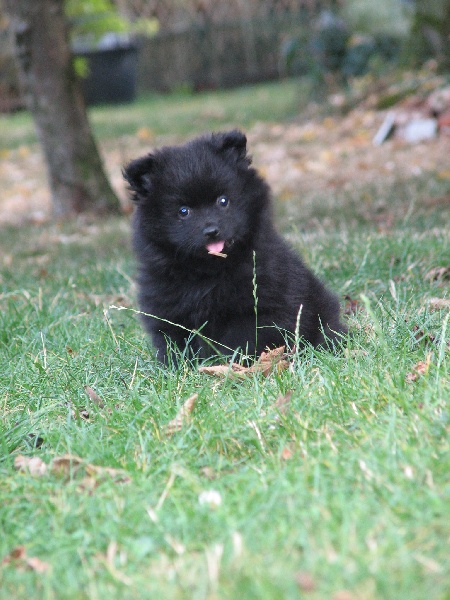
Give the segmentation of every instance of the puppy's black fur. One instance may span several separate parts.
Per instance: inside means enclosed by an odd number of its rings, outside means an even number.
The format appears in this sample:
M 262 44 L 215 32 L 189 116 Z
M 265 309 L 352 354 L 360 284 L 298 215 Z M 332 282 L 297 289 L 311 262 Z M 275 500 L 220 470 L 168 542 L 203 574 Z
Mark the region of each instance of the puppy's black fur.
M 338 300 L 314 275 L 275 230 L 271 212 L 270 190 L 265 182 L 250 165 L 251 161 L 247 155 L 245 135 L 237 130 L 200 137 L 182 146 L 165 148 L 131 162 L 124 171 L 136 204 L 133 222 L 133 242 L 139 265 L 138 278 L 140 308 L 145 313 L 144 324 L 162 360 L 166 360 L 170 343 L 182 351 L 188 345 L 192 354 L 204 357 L 219 353 L 230 354 L 237 349 L 251 355 L 259 355 L 264 349 L 283 345 L 286 335 L 295 333 L 299 315 L 299 332 L 302 340 L 315 346 L 332 344 L 335 339 L 347 331 L 340 321 Z M 222 257 L 208 251 L 220 252 L 228 256 Z

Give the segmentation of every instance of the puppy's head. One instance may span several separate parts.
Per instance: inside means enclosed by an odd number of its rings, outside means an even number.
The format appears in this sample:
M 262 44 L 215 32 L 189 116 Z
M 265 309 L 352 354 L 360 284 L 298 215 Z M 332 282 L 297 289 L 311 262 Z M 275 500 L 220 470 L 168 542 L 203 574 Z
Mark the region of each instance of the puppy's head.
M 232 252 L 236 243 L 245 243 L 253 234 L 258 215 L 268 202 L 269 195 L 267 186 L 250 165 L 251 161 L 247 154 L 246 137 L 239 130 L 199 137 L 182 146 L 167 147 L 131 162 L 124 171 L 124 177 L 128 182 L 137 208 L 134 222 L 141 235 L 157 244 L 170 247 L 183 254 L 207 257 L 208 252 Z

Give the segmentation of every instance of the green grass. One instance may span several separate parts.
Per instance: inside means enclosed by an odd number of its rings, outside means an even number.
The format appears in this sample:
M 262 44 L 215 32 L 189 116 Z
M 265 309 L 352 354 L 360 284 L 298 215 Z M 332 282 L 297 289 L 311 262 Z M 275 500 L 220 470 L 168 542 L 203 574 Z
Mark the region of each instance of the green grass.
M 133 283 L 134 263 L 129 244 L 129 224 L 126 218 L 2 228 L 0 240 L 0 599 L 97 599 L 109 598 L 220 599 L 445 600 L 450 594 L 449 525 L 449 311 L 429 309 L 430 297 L 449 298 L 449 280 L 426 278 L 433 268 L 450 266 L 449 207 L 444 201 L 436 206 L 425 199 L 447 197 L 448 181 L 430 175 L 333 194 L 319 191 L 277 204 L 278 223 L 307 261 L 339 294 L 358 301 L 360 310 L 347 318 L 353 335 L 345 352 L 338 356 L 310 351 L 294 358 L 292 368 L 265 379 L 258 375 L 243 381 L 213 380 L 187 366 L 168 371 L 156 363 L 140 324 L 132 310 L 113 310 L 110 304 L 136 308 Z M 203 128 L 287 117 L 295 104 L 294 90 L 290 82 L 201 96 L 157 98 L 128 107 L 92 110 L 97 135 L 104 139 L 134 132 L 144 125 L 161 133 L 169 122 L 171 132 L 179 135 Z M 90 464 L 122 470 L 129 482 L 79 469 L 61 475 L 51 472 L 39 477 L 14 469 L 16 456 L 40 457 L 46 464 L 69 452 Z M 25 145 L 32 127 L 26 114 L 2 120 L 2 144 Z M 193 392 L 199 395 L 190 423 L 171 437 L 163 430 Z M 19 547 L 50 566 L 41 573 L 7 557 Z M 201 492 L 218 491 L 223 502 L 215 508 L 199 502 Z M 277 414 L 276 399 L 292 389 L 292 399 L 285 416 Z M 105 406 L 87 398 L 85 385 L 94 388 Z M 419 362 L 427 364 L 425 374 L 410 381 Z
M 200 94 L 182 93 L 167 95 L 156 94 L 140 96 L 136 102 L 130 105 L 119 105 L 115 107 L 94 107 L 89 110 L 90 119 L 96 138 L 103 141 L 125 135 L 133 135 L 144 127 L 156 135 L 171 132 L 172 134 L 185 135 L 194 131 L 203 131 L 235 126 L 248 127 L 258 121 L 274 121 L 288 118 L 297 114 L 303 93 L 308 93 L 309 84 L 293 79 L 282 82 L 262 84 L 224 91 L 205 92 Z M 0 126 L 2 133 L 0 140 L 0 149 L 11 149 L 37 142 L 31 116 L 25 112 L 11 115 L 0 115 Z
M 42 574 L 22 568 L 20 563 L 5 564 L 0 571 L 0 598 L 339 598 L 344 589 L 352 599 L 443 600 L 449 592 L 448 517 L 448 398 L 450 393 L 447 340 L 450 327 L 446 313 L 427 310 L 427 298 L 448 294 L 448 288 L 424 277 L 431 268 L 450 264 L 449 233 L 425 218 L 420 229 L 399 226 L 394 233 L 378 233 L 369 227 L 299 233 L 292 239 L 313 267 L 341 293 L 360 299 L 362 310 L 349 320 L 354 336 L 344 356 L 307 352 L 296 360 L 293 369 L 268 378 L 255 377 L 242 382 L 213 381 L 189 368 L 168 372 L 156 364 L 141 328 L 132 311 L 103 310 L 119 302 L 135 306 L 131 283 L 133 260 L 128 247 L 128 224 L 122 220 L 3 230 L 1 240 L 0 342 L 2 417 L 0 477 L 0 558 L 19 546 L 52 566 Z M 122 484 L 106 477 L 94 490 L 80 487 L 82 475 L 33 477 L 12 467 L 16 455 L 39 456 L 47 463 L 68 452 L 92 464 L 123 469 L 132 481 Z M 191 423 L 170 438 L 162 430 L 192 393 L 200 394 Z M 200 492 L 218 490 L 223 502 L 215 509 L 199 503 Z M 277 418 L 276 397 L 294 390 L 287 415 Z M 429 356 L 429 371 L 415 382 L 408 382 L 408 373 Z M 102 409 L 88 399 L 83 386 L 92 386 L 105 404 Z M 297 582 L 301 572 L 312 576 L 314 589 L 306 593 Z M 44 441 L 36 449 L 36 435 Z

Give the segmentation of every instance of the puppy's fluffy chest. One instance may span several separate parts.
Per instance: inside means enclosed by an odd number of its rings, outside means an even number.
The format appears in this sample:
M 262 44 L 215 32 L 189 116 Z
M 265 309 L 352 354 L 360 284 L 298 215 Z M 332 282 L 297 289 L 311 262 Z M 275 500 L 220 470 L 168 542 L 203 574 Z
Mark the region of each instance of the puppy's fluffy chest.
M 154 279 L 154 300 L 159 312 L 163 311 L 172 315 L 176 314 L 179 320 L 196 327 L 207 321 L 212 322 L 223 319 L 229 315 L 252 309 L 254 303 L 253 284 L 253 275 L 251 263 L 232 265 L 227 269 L 224 265 L 218 270 L 201 269 L 197 266 L 183 263 L 167 270 L 164 275 Z M 208 259 L 217 261 L 226 260 L 219 257 L 212 257 Z

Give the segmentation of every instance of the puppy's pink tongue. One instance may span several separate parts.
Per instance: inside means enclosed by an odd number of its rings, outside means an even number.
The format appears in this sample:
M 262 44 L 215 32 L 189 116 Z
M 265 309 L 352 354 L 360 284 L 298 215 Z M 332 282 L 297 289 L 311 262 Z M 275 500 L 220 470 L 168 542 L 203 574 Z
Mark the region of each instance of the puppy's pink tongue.
M 206 245 L 208 252 L 216 253 L 220 253 L 224 250 L 225 241 L 217 241 Z

